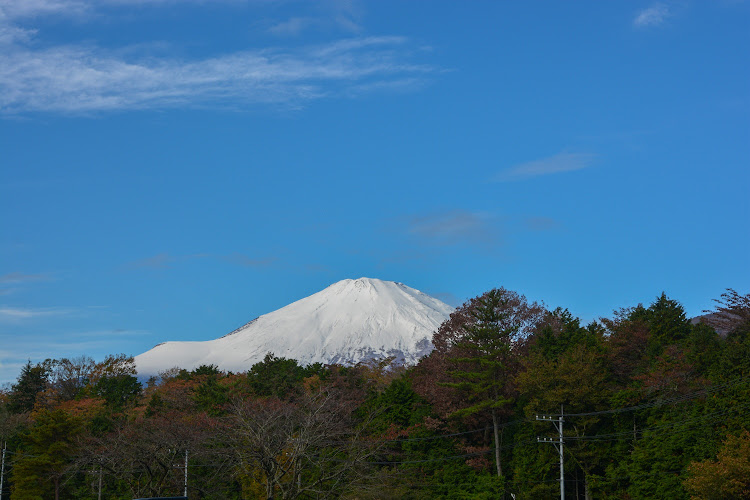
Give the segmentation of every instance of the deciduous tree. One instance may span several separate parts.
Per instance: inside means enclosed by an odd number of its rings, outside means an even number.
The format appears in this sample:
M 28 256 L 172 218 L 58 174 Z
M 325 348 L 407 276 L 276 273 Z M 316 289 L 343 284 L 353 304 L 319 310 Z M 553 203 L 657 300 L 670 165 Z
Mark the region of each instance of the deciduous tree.
M 332 391 L 322 389 L 315 392 L 302 394 L 293 401 L 285 401 L 275 397 L 235 400 L 231 409 L 229 442 L 233 444 L 238 467 L 241 471 L 245 487 L 251 490 L 261 485 L 266 498 L 294 499 L 310 496 L 326 497 L 345 490 L 350 485 L 361 479 L 367 460 L 373 454 L 373 449 L 364 438 L 364 426 L 355 426 L 351 416 L 354 408 Z
M 715 460 L 708 460 L 692 463 L 689 468 L 689 477 L 684 481 L 684 485 L 693 496 L 692 498 L 710 500 L 750 498 L 750 432 L 745 430 L 738 435 L 730 434 L 724 442 Z

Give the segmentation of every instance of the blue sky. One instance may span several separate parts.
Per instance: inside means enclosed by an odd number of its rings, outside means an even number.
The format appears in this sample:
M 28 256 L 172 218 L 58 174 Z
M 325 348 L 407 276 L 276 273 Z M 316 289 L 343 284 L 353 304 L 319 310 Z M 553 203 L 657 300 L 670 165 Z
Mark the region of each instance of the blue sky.
M 311 294 L 340 279 L 364 276 L 399 281 L 454 304 L 501 285 L 553 307 L 564 306 L 587 321 L 666 293 L 683 304 L 691 316 L 702 313 L 727 287 L 748 293 L 750 242 L 750 3 L 738 1 L 612 2 L 460 2 L 236 0 L 0 0 L 0 381 L 13 381 L 26 359 L 116 353 L 138 354 L 165 340 L 204 340 L 221 336 L 253 318 Z

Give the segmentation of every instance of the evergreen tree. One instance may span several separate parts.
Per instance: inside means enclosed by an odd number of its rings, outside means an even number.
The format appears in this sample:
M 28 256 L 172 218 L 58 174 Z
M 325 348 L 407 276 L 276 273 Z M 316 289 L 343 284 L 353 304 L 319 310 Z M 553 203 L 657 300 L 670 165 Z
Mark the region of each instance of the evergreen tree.
M 648 347 L 648 354 L 652 359 L 661 354 L 665 346 L 673 344 L 683 340 L 688 336 L 691 330 L 690 322 L 686 317 L 684 309 L 680 303 L 669 298 L 663 292 L 646 310 L 638 310 L 632 319 L 641 315 L 648 325 L 650 332 L 650 339 Z
M 259 396 L 275 396 L 281 398 L 285 398 L 300 389 L 300 383 L 305 376 L 305 369 L 298 364 L 295 359 L 280 358 L 269 352 L 264 358 L 264 360 L 252 366 L 247 375 L 249 384 L 254 393 Z
M 126 405 L 134 403 L 141 392 L 142 386 L 135 376 L 129 375 L 120 375 L 110 376 L 104 375 L 96 382 L 91 389 L 92 394 L 102 398 L 106 401 L 108 406 L 114 410 L 122 410 Z
M 37 395 L 46 389 L 53 362 L 49 359 L 32 366 L 30 359 L 24 366 L 17 380 L 17 383 L 12 386 L 12 390 L 8 399 L 8 410 L 12 413 L 21 413 L 30 412 L 34 407 L 36 401 Z
M 524 297 L 501 288 L 490 290 L 473 301 L 466 312 L 469 319 L 451 343 L 448 374 L 452 381 L 442 383 L 459 391 L 468 405 L 453 412 L 453 416 L 462 417 L 478 414 L 487 414 L 491 415 L 494 437 L 496 475 L 503 477 L 501 458 L 501 420 L 508 415 L 512 403 L 514 370 L 519 364 L 515 354 L 522 327 L 527 326 L 532 308 L 527 305 Z
M 76 448 L 76 436 L 82 431 L 82 425 L 79 419 L 60 409 L 50 411 L 45 409 L 36 415 L 34 425 L 23 435 L 21 446 L 22 452 L 17 453 L 13 465 L 12 497 L 17 500 L 59 499 L 64 481 L 63 477 L 75 466 L 74 455 Z

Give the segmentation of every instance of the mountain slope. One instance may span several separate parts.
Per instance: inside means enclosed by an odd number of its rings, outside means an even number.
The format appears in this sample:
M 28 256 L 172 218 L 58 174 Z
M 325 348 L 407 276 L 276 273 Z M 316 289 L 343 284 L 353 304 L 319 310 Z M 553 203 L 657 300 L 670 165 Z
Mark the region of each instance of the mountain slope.
M 370 359 L 395 356 L 398 363 L 412 364 L 432 350 L 431 339 L 433 333 L 454 309 L 450 306 L 419 291 L 399 283 L 366 278 L 354 280 L 348 279 L 333 284 L 321 291 L 268 314 L 259 317 L 227 335 L 214 340 L 199 342 L 165 342 L 134 358 L 140 375 L 152 375 L 175 366 L 189 370 L 204 364 L 213 364 L 224 370 L 245 371 L 258 362 L 270 351 L 280 357 L 296 359 L 303 365 L 316 362 L 327 363 L 353 364 Z

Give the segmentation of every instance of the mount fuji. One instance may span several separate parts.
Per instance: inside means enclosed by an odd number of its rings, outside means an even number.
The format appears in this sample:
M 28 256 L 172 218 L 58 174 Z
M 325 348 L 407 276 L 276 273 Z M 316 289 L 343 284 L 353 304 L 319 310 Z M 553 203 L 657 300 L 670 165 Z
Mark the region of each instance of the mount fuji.
M 139 375 L 155 375 L 174 366 L 190 370 L 202 365 L 214 364 L 223 370 L 238 372 L 246 371 L 270 352 L 279 357 L 295 359 L 302 365 L 318 362 L 350 365 L 365 361 L 393 356 L 398 364 L 413 364 L 432 350 L 431 336 L 454 310 L 451 306 L 401 283 L 365 278 L 347 279 L 333 284 L 319 292 L 255 319 L 225 336 L 209 341 L 178 341 L 162 343 L 135 358 Z

